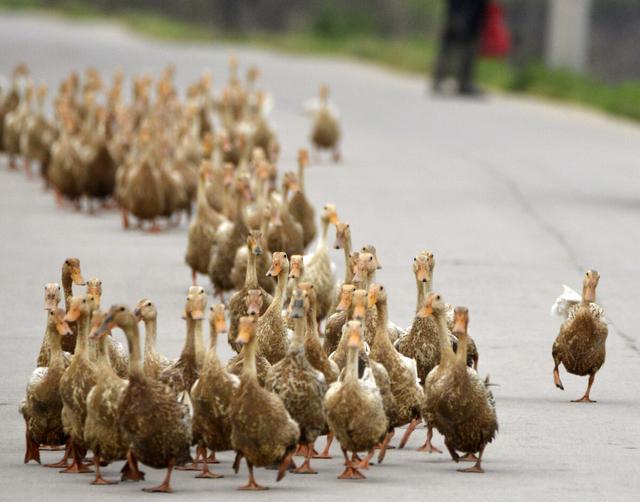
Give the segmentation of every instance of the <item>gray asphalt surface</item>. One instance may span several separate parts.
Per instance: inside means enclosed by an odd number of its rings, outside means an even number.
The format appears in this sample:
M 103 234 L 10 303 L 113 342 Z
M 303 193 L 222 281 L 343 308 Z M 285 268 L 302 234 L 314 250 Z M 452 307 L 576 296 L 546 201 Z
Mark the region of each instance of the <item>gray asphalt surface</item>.
M 637 259 L 639 194 L 640 128 L 574 108 L 531 100 L 494 96 L 482 102 L 426 97 L 424 81 L 345 61 L 292 56 L 221 45 L 166 44 L 144 40 L 115 27 L 5 14 L 0 17 L 0 72 L 8 74 L 17 60 L 27 61 L 36 79 L 47 81 L 52 89 L 70 70 L 92 65 L 109 74 L 119 66 L 128 74 L 147 70 L 156 73 L 169 62 L 176 62 L 181 85 L 196 78 L 204 68 L 211 68 L 218 83 L 226 79 L 227 57 L 235 51 L 243 65 L 258 64 L 264 71 L 263 84 L 276 95 L 274 118 L 284 148 L 281 170 L 293 167 L 296 149 L 305 143 L 309 124 L 300 111 L 302 101 L 315 93 L 319 83 L 327 82 L 342 113 L 345 136 L 343 165 L 317 165 L 308 170 L 308 189 L 314 203 L 336 202 L 341 219 L 351 223 L 355 246 L 370 242 L 377 246 L 383 268 L 377 278 L 389 288 L 391 317 L 401 325 L 409 324 L 415 303 L 411 261 L 416 252 L 428 248 L 436 254 L 435 288 L 450 302 L 469 306 L 473 333 L 480 350 L 480 373 L 490 373 L 495 383 L 501 434 L 486 450 L 485 476 L 462 475 L 445 455 L 426 455 L 415 451 L 425 436 L 420 428 L 405 451 L 392 450 L 382 466 L 373 466 L 364 482 L 336 481 L 341 466 L 336 448 L 333 461 L 314 461 L 318 476 L 289 476 L 276 485 L 274 471 L 258 470 L 257 477 L 272 490 L 255 496 L 233 491 L 247 479 L 245 466 L 237 477 L 231 471 L 232 454 L 220 454 L 222 480 L 193 480 L 191 472 L 174 475 L 175 500 L 193 500 L 197 497 L 227 497 L 232 500 L 308 497 L 318 500 L 474 498 L 480 500 L 635 500 L 640 488 L 640 398 L 638 390 L 640 351 L 636 327 L 640 321 L 637 299 L 640 270 Z M 150 297 L 159 305 L 159 347 L 170 356 L 178 354 L 185 331 L 180 315 L 190 275 L 184 263 L 185 227 L 155 236 L 122 231 L 116 214 L 107 213 L 94 217 L 55 208 L 52 196 L 20 174 L 6 171 L 4 159 L 0 167 L 0 309 L 3 330 L 0 346 L 0 500 L 84 500 L 88 497 L 142 497 L 140 483 L 91 488 L 89 475 L 60 475 L 54 470 L 22 464 L 24 429 L 17 408 L 35 361 L 44 328 L 42 285 L 59 279 L 60 264 L 68 256 L 79 256 L 85 276 L 103 278 L 105 305 Z M 611 320 L 607 360 L 594 385 L 594 406 L 568 403 L 582 395 L 587 381 L 562 374 L 566 392 L 553 388 L 551 347 L 559 322 L 549 317 L 549 308 L 564 282 L 578 289 L 585 266 L 601 271 L 599 298 Z M 147 486 L 161 480 L 164 473 L 147 468 Z M 106 467 L 106 474 L 114 477 L 121 465 Z M 342 271 L 341 253 L 333 256 Z M 59 453 L 44 453 L 47 462 Z

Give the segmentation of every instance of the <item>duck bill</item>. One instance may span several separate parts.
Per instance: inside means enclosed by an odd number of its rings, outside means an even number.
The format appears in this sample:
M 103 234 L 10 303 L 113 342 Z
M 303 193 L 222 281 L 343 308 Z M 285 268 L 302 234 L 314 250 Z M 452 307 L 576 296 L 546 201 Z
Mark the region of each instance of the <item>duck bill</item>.
M 362 320 L 364 319 L 366 314 L 366 310 L 364 305 L 357 305 L 354 309 L 353 315 L 355 319 Z
M 431 278 L 431 276 L 430 272 L 426 266 L 424 265 L 420 265 L 419 267 L 416 275 L 419 282 L 425 283 L 430 282 Z
M 356 269 L 353 276 L 353 282 L 356 283 L 360 283 L 362 280 L 362 275 L 359 269 Z
M 299 263 L 295 262 L 293 262 L 290 269 L 289 276 L 290 279 L 300 279 L 301 275 L 301 271 Z
M 106 334 L 115 327 L 115 323 L 113 322 L 113 318 L 109 315 L 107 315 L 99 326 L 92 331 L 90 336 L 92 339 L 96 339 Z
M 63 320 L 59 320 L 61 321 L 56 322 L 56 329 L 59 334 L 64 336 L 67 335 L 71 335 L 72 331 L 69 326 L 68 323 Z
M 227 331 L 227 325 L 225 320 L 223 319 L 216 319 L 214 322 L 214 327 L 215 331 L 219 334 L 228 332 Z
M 330 224 L 332 224 L 336 226 L 340 223 L 340 221 L 336 212 L 335 211 L 330 214 L 328 219 Z
M 253 250 L 253 254 L 256 256 L 260 256 L 263 254 L 263 250 L 261 246 L 260 245 L 256 245 Z
M 340 301 L 336 308 L 336 312 L 342 312 L 347 311 L 350 306 L 350 301 L 347 295 L 342 295 L 340 299 Z
M 421 308 L 418 313 L 418 317 L 425 318 L 431 316 L 433 313 L 433 309 L 431 305 L 427 304 Z
M 249 329 L 247 328 L 240 328 L 236 339 L 236 343 L 241 345 L 245 345 L 248 344 L 251 338 L 251 333 Z
M 133 312 L 135 317 L 137 321 L 141 321 L 142 319 L 142 313 L 140 308 L 138 307 L 136 307 Z
M 190 315 L 193 320 L 203 320 L 205 316 L 203 310 L 199 309 L 196 309 L 192 310 Z
M 77 268 L 73 270 L 71 274 L 71 278 L 74 284 L 77 285 L 85 285 L 86 283 L 84 279 L 80 270 L 80 269 Z
M 80 316 L 80 309 L 76 307 L 72 307 L 66 314 L 64 317 L 64 321 L 67 322 L 74 322 L 78 320 Z
M 466 320 L 464 317 L 460 316 L 456 316 L 454 320 L 454 325 L 452 331 L 453 334 L 457 336 L 466 335 L 467 329 L 467 325 Z
M 278 263 L 273 263 L 267 272 L 266 276 L 273 277 L 277 277 L 280 273 L 282 269 L 281 265 Z
M 360 346 L 360 335 L 358 331 L 357 330 L 353 330 L 349 335 L 348 342 L 348 347 L 359 348 Z
M 47 298 L 46 300 L 45 298 L 44 310 L 51 311 L 49 310 L 54 310 L 56 309 L 58 305 L 55 299 L 53 298 Z

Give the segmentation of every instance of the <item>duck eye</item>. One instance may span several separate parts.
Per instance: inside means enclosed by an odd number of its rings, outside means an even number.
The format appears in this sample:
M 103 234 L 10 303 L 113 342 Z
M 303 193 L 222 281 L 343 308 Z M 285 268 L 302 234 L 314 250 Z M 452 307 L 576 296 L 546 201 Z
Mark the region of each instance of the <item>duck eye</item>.
M 125 308 L 124 307 L 120 307 L 119 311 L 120 310 L 122 312 L 126 311 L 125 310 Z
M 151 306 L 151 302 L 147 302 L 147 304 L 146 305 L 150 307 Z

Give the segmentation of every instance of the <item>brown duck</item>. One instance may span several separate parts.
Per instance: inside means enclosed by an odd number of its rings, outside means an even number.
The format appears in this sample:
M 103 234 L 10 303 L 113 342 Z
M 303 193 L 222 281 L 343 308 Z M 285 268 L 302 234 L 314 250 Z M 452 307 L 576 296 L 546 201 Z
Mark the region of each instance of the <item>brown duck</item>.
M 257 379 L 255 360 L 257 348 L 255 317 L 246 317 L 240 318 L 238 338 L 239 343 L 245 345 L 243 370 L 240 385 L 234 394 L 229 411 L 232 426 L 231 439 L 238 456 L 234 466 L 237 472 L 240 457 L 246 458 L 249 474 L 248 484 L 240 488 L 246 490 L 260 490 L 266 488 L 257 484 L 253 471 L 254 466 L 279 465 L 277 481 L 283 478 L 291 462 L 291 458 L 300 439 L 300 430 L 295 421 L 291 418 L 282 401 L 278 396 L 260 386 Z
M 453 353 L 445 328 L 440 330 L 442 351 L 440 364 L 429 374 L 425 383 L 425 399 L 423 407 L 423 413 L 445 438 L 445 444 L 455 462 L 461 460 L 458 451 L 468 454 L 465 458 L 476 459 L 475 465 L 460 472 L 483 473 L 481 463 L 484 450 L 487 444 L 493 440 L 498 430 L 495 402 L 486 382 L 481 380 L 476 371 L 467 366 L 468 326 L 468 310 L 464 307 L 456 307 L 454 314 L 454 333 L 459 341 L 458 354 Z M 478 453 L 477 459 L 473 454 Z
M 144 375 L 137 320 L 132 311 L 124 305 L 113 305 L 95 334 L 100 335 L 104 332 L 117 327 L 121 328 L 125 333 L 129 347 L 129 381 L 119 401 L 118 420 L 123 437 L 130 448 L 129 464 L 135 464 L 137 458 L 144 464 L 157 469 L 167 468 L 167 474 L 162 484 L 152 488 L 145 488 L 144 491 L 163 492 L 171 492 L 170 481 L 174 466 L 184 464 L 190 460 L 191 428 L 189 409 L 177 402 L 173 391 L 163 384 Z
M 564 390 L 559 374 L 559 367 L 561 363 L 569 373 L 580 376 L 589 376 L 588 384 L 584 396 L 575 402 L 595 402 L 590 399 L 590 391 L 597 373 L 604 363 L 606 352 L 605 346 L 608 333 L 607 325 L 602 307 L 595 303 L 596 297 L 596 290 L 600 277 L 598 272 L 594 270 L 588 270 L 583 279 L 582 300 L 568 311 L 566 320 L 560 328 L 560 332 L 553 345 L 552 352 L 554 363 L 553 377 L 556 387 Z

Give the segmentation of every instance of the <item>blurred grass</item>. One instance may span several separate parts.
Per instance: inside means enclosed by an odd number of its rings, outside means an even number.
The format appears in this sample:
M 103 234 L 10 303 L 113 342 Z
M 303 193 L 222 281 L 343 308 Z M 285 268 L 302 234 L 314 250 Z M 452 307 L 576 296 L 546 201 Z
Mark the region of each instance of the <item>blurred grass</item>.
M 74 19 L 106 19 L 115 21 L 141 34 L 164 40 L 187 41 L 231 42 L 271 48 L 288 52 L 343 56 L 379 64 L 391 69 L 411 73 L 423 73 L 431 68 L 435 53 L 433 41 L 421 38 L 403 39 L 389 39 L 371 34 L 370 20 L 365 17 L 347 17 L 341 18 L 328 11 L 318 17 L 310 28 L 303 31 L 282 34 L 260 33 L 230 35 L 216 31 L 210 26 L 178 21 L 165 16 L 138 11 L 126 10 L 106 14 L 80 1 L 69 0 L 56 5 L 55 9 L 48 9 L 44 0 L 0 0 L 0 10 L 35 10 L 52 14 L 61 14 Z M 481 60 L 478 67 L 478 79 L 481 84 L 492 89 L 515 93 L 524 93 L 561 101 L 566 101 L 588 106 L 615 115 L 640 121 L 640 82 L 634 81 L 618 84 L 609 84 L 564 70 L 549 69 L 540 64 L 534 64 L 524 68 L 515 68 L 504 61 Z

